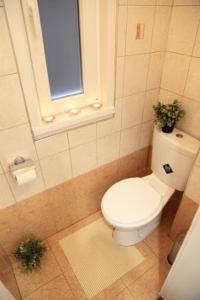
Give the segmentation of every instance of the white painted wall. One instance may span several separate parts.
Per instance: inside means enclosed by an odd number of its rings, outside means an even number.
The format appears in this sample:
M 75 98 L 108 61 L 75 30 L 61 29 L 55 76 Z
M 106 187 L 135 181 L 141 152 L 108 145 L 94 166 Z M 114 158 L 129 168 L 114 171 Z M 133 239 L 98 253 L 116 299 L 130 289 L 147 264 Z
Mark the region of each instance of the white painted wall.
M 162 288 L 160 293 L 164 300 L 200 300 L 200 210 L 199 208 L 191 226 L 186 237 L 182 246 L 178 254 L 174 264 Z
M 3 284 L 0 280 L 0 300 L 15 300 L 15 299 L 9 291 Z

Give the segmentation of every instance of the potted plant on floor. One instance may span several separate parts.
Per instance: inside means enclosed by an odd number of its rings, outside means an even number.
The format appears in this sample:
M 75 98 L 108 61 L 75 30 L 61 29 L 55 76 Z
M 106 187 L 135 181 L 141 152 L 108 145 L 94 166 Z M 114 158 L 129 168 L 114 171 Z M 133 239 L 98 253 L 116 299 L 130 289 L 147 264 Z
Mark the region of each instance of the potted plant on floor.
M 22 263 L 22 267 L 27 271 L 33 271 L 31 270 L 40 268 L 41 264 L 41 259 L 46 251 L 47 249 L 46 245 L 41 240 L 37 239 L 29 239 L 25 241 L 20 243 L 16 248 L 14 252 L 14 255 L 19 261 L 20 259 Z
M 185 111 L 184 111 L 180 102 L 176 100 L 174 100 L 173 103 L 165 104 L 161 104 L 163 103 L 159 102 L 155 105 L 153 107 L 155 115 L 155 117 L 154 121 L 158 128 L 162 130 L 163 132 L 167 133 L 171 133 L 177 121 L 179 121 L 185 115 Z

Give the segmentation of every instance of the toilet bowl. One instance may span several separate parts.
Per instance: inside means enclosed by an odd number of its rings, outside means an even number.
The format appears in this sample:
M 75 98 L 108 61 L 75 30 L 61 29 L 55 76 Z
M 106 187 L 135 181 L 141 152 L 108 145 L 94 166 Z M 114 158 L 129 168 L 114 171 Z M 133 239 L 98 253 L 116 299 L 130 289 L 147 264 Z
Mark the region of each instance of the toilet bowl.
M 174 192 L 174 189 L 165 184 L 161 181 L 153 174 L 142 178 L 130 178 L 120 181 L 107 190 L 102 200 L 101 207 L 103 215 L 107 222 L 114 227 L 113 233 L 113 237 L 118 244 L 125 246 L 129 246 L 137 243 L 142 240 L 154 230 L 159 224 L 163 208 Z
M 125 246 L 136 244 L 147 236 L 159 225 L 163 208 L 171 197 L 175 190 L 183 191 L 185 187 L 194 162 L 200 147 L 200 142 L 189 135 L 175 128 L 173 132 L 169 134 L 161 131 L 155 128 L 154 131 L 152 147 L 152 159 L 151 164 L 152 174 L 141 178 L 130 178 L 120 181 L 109 188 L 104 195 L 101 204 L 102 213 L 106 221 L 113 226 L 113 237 L 118 244 Z

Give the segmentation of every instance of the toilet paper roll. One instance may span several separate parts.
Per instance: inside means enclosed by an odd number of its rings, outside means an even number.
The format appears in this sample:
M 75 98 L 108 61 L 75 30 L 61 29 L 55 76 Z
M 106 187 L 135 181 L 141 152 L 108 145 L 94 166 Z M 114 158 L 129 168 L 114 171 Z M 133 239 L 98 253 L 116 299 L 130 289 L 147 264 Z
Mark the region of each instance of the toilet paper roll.
M 31 182 L 36 179 L 36 173 L 35 169 L 30 169 L 32 170 L 26 171 L 24 172 L 16 175 L 15 177 L 18 185 L 23 185 Z

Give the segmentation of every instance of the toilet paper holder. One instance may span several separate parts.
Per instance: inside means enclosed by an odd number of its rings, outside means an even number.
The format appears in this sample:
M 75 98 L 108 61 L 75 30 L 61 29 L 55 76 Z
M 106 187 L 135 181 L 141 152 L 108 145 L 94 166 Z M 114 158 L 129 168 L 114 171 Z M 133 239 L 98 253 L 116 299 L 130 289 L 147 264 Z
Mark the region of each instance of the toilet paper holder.
M 20 156 L 15 158 L 14 163 L 9 166 L 9 169 L 13 177 L 16 178 L 16 176 L 22 173 L 30 171 L 36 169 L 36 167 L 32 159 L 26 159 L 23 157 Z

